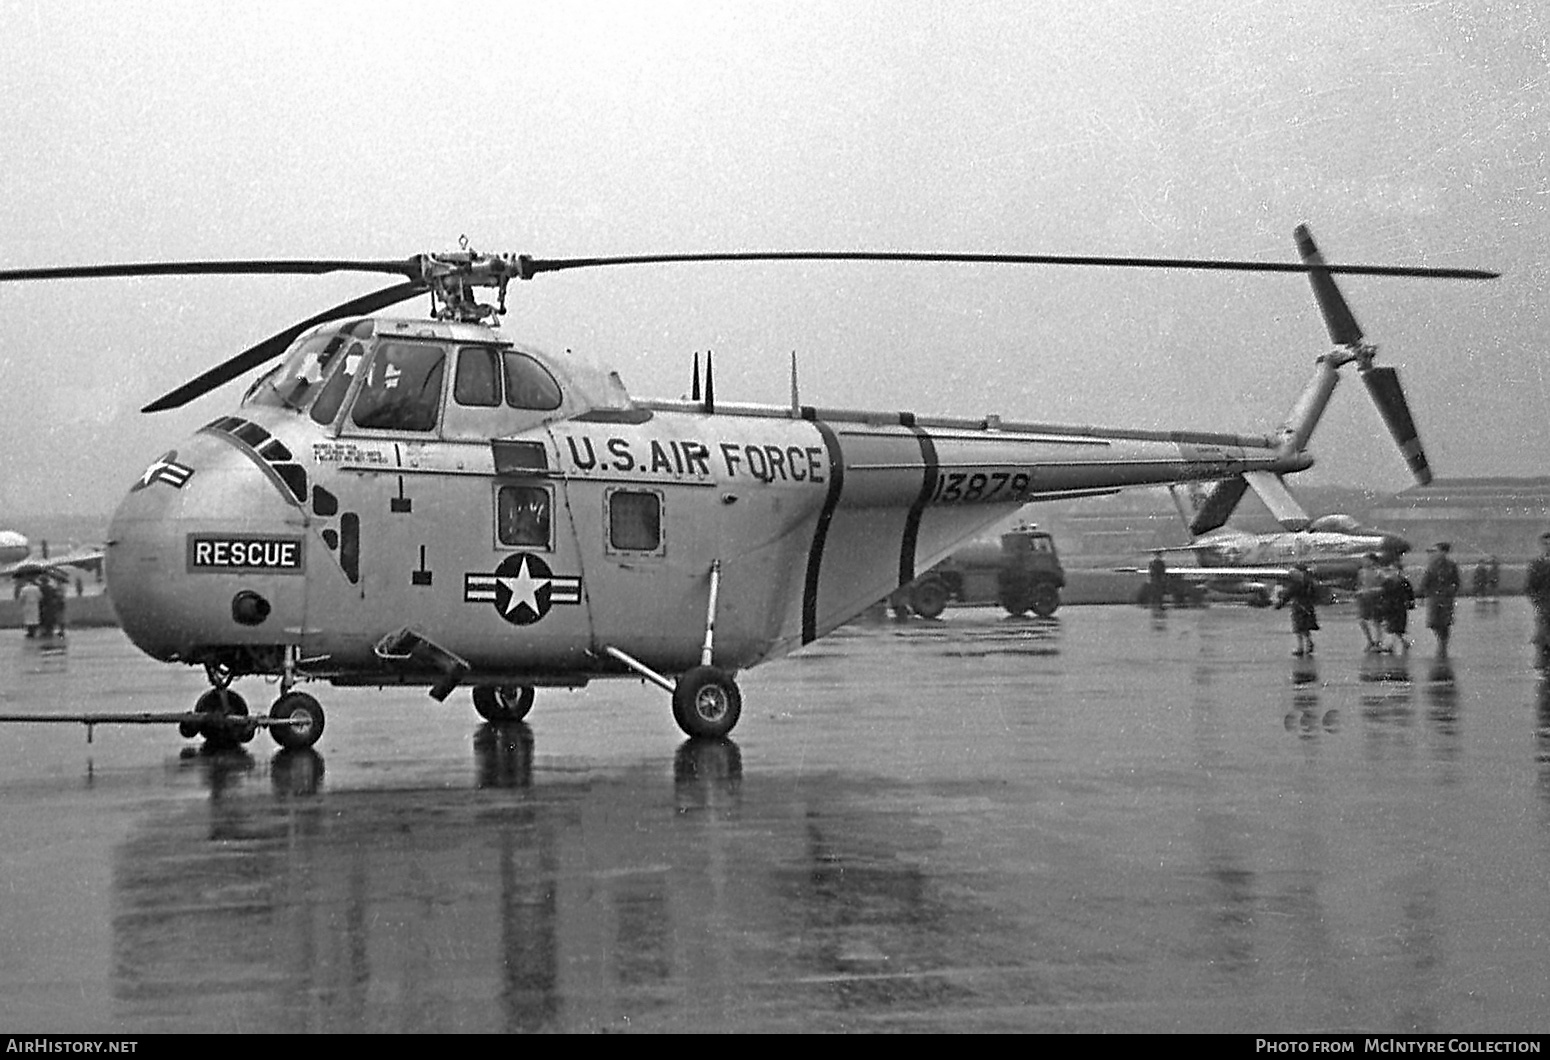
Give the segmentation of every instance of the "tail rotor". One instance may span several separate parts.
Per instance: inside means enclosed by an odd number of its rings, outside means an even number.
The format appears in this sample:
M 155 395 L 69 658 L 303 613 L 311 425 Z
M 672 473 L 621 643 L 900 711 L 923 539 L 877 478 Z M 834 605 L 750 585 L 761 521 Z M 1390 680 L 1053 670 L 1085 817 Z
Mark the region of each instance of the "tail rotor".
M 1298 225 L 1294 235 L 1303 264 L 1314 266 L 1308 274 L 1328 332 L 1342 363 L 1356 362 L 1357 371 L 1418 483 L 1425 485 L 1432 481 L 1432 473 L 1396 369 L 1374 364 L 1377 348 L 1366 342 L 1362 331 L 1329 271 L 1320 267 L 1326 265 L 1306 225 Z

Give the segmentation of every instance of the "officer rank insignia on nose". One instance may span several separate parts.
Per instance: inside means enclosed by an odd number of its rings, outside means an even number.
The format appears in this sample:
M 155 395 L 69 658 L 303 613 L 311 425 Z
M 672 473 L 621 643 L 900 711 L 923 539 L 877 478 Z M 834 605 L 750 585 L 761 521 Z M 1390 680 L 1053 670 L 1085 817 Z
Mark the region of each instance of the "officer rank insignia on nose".
M 504 560 L 493 574 L 465 573 L 464 602 L 492 603 L 500 617 L 515 625 L 526 625 L 539 621 L 556 604 L 579 604 L 581 600 L 581 577 L 575 576 L 555 575 L 542 558 L 529 553 L 515 553 Z

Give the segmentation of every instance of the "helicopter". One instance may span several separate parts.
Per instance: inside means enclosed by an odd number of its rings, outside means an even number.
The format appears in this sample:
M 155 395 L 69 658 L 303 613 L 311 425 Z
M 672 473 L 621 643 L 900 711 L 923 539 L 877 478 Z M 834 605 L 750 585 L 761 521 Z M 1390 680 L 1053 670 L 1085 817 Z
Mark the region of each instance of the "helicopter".
M 267 338 L 145 406 L 147 413 L 176 407 L 277 360 L 249 386 L 239 406 L 170 446 L 130 486 L 112 520 L 105 548 L 108 590 L 125 635 L 153 659 L 204 668 L 210 687 L 188 712 L 150 716 L 75 716 L 79 722 L 169 721 L 213 747 L 246 742 L 262 727 L 284 748 L 310 748 L 324 732 L 325 710 L 301 685 L 424 687 L 439 702 L 466 685 L 479 715 L 497 723 L 525 718 L 540 688 L 579 687 L 602 678 L 640 678 L 669 694 L 675 723 L 691 738 L 725 738 L 742 714 L 737 672 L 810 644 L 1030 501 L 1092 496 L 1134 487 L 1305 470 L 1308 409 L 1326 399 L 1340 368 L 1355 361 L 1373 387 L 1371 354 L 1348 344 L 1321 358 L 1310 387 L 1280 430 L 1261 434 L 1113 429 L 802 405 L 794 376 L 790 406 L 717 402 L 711 356 L 686 399 L 633 398 L 616 374 L 508 337 L 497 327 L 511 283 L 565 270 L 703 262 L 849 261 L 1298 272 L 1332 288 L 1335 274 L 1486 279 L 1486 270 L 1327 264 L 1299 226 L 1303 262 L 853 251 L 787 251 L 550 258 L 460 250 L 393 260 L 192 261 L 0 270 L 0 282 L 180 275 L 377 273 L 400 281 L 332 307 Z M 279 694 L 265 717 L 252 715 L 233 683 L 251 675 L 278 680 Z M 430 315 L 405 319 L 383 312 L 415 296 L 429 296 Z M 1405 403 L 1395 379 L 1379 400 Z

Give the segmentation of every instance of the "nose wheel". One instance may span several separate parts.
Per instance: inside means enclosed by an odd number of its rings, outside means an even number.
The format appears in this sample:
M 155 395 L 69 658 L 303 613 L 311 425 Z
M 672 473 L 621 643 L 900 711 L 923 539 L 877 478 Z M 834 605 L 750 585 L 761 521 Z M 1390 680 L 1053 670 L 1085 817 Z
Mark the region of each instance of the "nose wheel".
M 272 706 L 269 715 L 269 730 L 272 737 L 282 748 L 295 750 L 312 747 L 322 735 L 325 723 L 324 710 L 314 697 L 302 692 L 291 691 L 281 696 Z
M 202 736 L 207 747 L 216 750 L 229 750 L 251 741 L 256 732 L 256 723 L 250 718 L 247 705 L 243 697 L 228 688 L 212 688 L 201 696 L 194 707 L 198 719 L 190 719 L 179 722 L 180 735 L 190 739 Z

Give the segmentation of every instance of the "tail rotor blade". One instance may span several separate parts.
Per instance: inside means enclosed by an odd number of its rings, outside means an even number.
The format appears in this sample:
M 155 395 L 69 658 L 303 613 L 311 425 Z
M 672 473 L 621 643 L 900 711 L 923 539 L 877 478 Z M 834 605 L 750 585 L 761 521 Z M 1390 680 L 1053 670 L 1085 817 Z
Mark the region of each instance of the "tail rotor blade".
M 1312 287 L 1333 343 L 1342 346 L 1355 346 L 1363 341 L 1363 333 L 1329 271 L 1316 267 L 1308 273 Z M 1301 259 L 1306 265 L 1321 266 L 1325 264 L 1306 225 L 1298 225 L 1295 230 L 1295 238 Z
M 180 407 L 282 354 L 301 333 L 316 325 L 347 317 L 368 315 L 403 301 L 427 290 L 427 285 L 420 280 L 395 285 L 343 303 L 285 329 L 157 399 L 143 408 L 142 412 L 155 412 Z
M 1405 396 L 1399 381 L 1397 370 L 1391 367 L 1369 367 L 1359 373 L 1397 444 L 1410 470 L 1421 485 L 1428 485 L 1432 480 L 1432 474 Z

